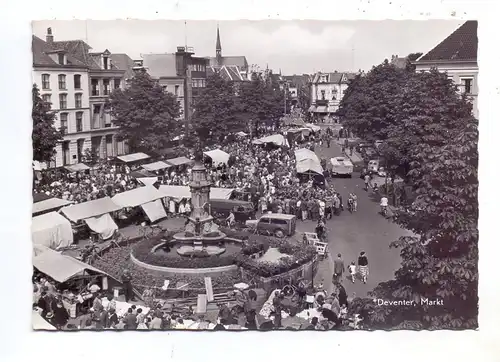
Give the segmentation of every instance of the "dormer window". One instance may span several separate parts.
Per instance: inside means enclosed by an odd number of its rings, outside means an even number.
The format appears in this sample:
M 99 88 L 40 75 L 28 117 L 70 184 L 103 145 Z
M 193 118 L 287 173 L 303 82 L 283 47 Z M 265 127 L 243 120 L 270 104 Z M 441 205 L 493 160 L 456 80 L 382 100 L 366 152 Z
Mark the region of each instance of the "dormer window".
M 107 56 L 103 56 L 103 68 L 104 70 L 108 70 L 109 68 L 109 58 Z
M 58 64 L 63 65 L 65 64 L 65 57 L 64 53 L 58 53 Z
M 322 100 L 325 100 L 325 90 L 322 90 L 321 93 Z

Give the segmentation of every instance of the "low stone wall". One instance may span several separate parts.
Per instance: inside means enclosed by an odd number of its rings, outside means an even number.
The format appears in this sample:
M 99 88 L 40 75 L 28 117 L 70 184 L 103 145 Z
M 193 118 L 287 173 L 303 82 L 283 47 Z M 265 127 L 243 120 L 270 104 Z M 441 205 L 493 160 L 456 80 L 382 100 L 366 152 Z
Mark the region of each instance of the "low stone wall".
M 139 266 L 152 272 L 157 275 L 164 276 L 178 275 L 201 276 L 216 276 L 221 275 L 225 273 L 234 271 L 238 269 L 237 265 L 232 265 L 210 268 L 200 268 L 196 269 L 190 268 L 173 268 L 157 266 L 151 265 L 140 261 L 134 257 L 131 252 L 130 257 L 133 263 Z
M 281 287 L 285 284 L 291 279 L 295 280 L 300 279 L 304 279 L 308 283 L 312 283 L 318 267 L 318 258 L 316 257 L 310 261 L 300 266 L 287 272 L 270 277 L 267 278 L 254 275 L 242 268 L 240 270 L 242 278 L 251 280 L 252 279 L 257 283 L 257 287 L 264 289 L 268 293 L 277 288 Z

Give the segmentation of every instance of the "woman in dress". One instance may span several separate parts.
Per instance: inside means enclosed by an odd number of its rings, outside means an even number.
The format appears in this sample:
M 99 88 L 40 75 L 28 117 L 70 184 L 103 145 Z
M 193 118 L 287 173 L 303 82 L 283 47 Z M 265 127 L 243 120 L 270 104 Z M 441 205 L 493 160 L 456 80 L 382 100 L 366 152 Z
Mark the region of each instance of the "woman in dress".
M 358 258 L 358 262 L 359 272 L 361 276 L 361 280 L 366 284 L 368 273 L 369 275 L 368 263 L 367 256 L 366 258 L 366 254 L 363 250 Z

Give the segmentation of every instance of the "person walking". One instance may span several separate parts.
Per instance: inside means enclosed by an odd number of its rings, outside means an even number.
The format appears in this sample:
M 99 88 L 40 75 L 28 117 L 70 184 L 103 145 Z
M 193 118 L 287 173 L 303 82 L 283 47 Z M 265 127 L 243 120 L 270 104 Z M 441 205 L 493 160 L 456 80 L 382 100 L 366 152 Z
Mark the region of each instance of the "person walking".
M 354 282 L 355 284 L 356 274 L 356 265 L 354 261 L 352 261 L 348 268 L 350 274 L 350 278 L 353 284 Z
M 336 260 L 334 260 L 334 268 L 333 283 L 336 284 L 342 279 L 342 276 L 345 270 L 345 267 L 344 262 L 340 253 L 339 253 Z
M 366 283 L 369 272 L 368 265 L 368 260 L 364 251 L 363 250 L 358 258 L 358 263 L 359 271 L 361 278 L 361 279 L 365 285 Z

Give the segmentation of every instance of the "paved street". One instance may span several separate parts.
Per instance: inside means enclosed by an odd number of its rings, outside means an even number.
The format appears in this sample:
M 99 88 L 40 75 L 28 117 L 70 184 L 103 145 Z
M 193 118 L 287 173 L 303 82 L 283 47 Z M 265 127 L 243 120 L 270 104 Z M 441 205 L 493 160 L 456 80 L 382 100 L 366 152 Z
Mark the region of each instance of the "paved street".
M 340 252 L 347 266 L 351 261 L 356 261 L 360 252 L 365 251 L 369 260 L 370 274 L 366 285 L 359 282 L 353 285 L 347 280 L 344 284 L 349 295 L 364 296 L 380 282 L 390 280 L 393 276 L 394 272 L 400 265 L 399 251 L 395 249 L 389 249 L 389 244 L 402 235 L 410 235 L 409 231 L 404 230 L 380 215 L 378 202 L 372 200 L 363 189 L 363 181 L 359 178 L 359 174 L 354 174 L 352 178 L 334 178 L 334 187 L 340 192 L 346 205 L 349 192 L 354 191 L 358 197 L 358 212 L 353 214 L 345 211 L 339 216 L 334 216 L 332 220 L 328 220 L 327 224 L 329 240 L 330 256 L 328 261 L 323 262 L 318 273 L 317 280 L 324 278 L 326 286 L 330 287 L 332 274 L 333 260 Z M 329 158 L 341 155 L 341 148 L 332 141 L 331 148 L 321 147 L 315 150 L 320 158 Z M 311 221 L 305 222 L 298 221 L 298 232 L 312 231 L 317 223 Z

